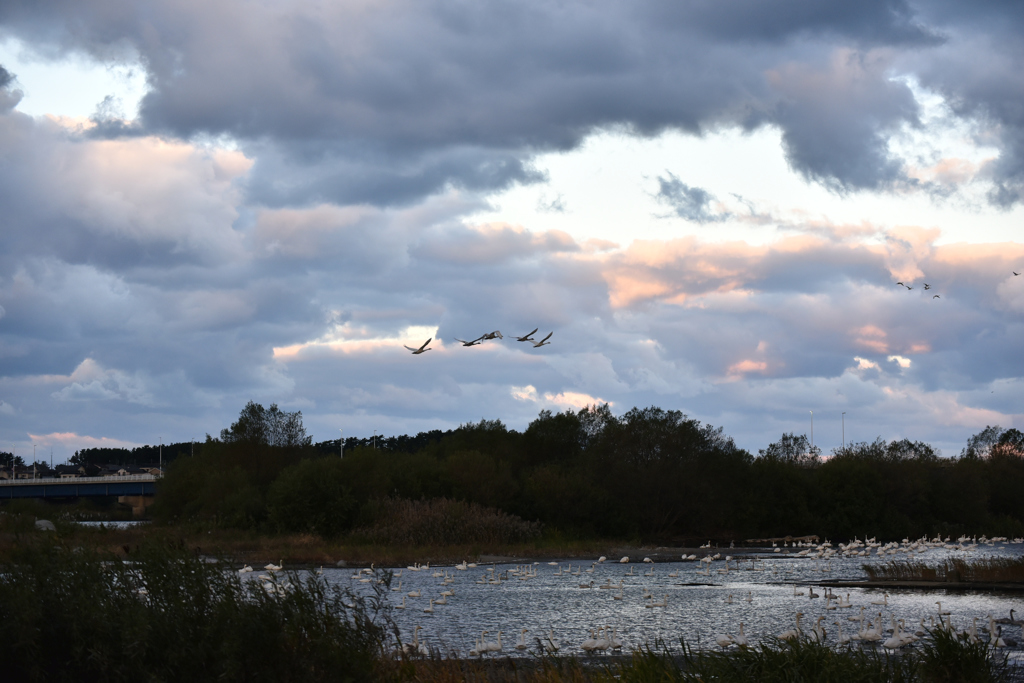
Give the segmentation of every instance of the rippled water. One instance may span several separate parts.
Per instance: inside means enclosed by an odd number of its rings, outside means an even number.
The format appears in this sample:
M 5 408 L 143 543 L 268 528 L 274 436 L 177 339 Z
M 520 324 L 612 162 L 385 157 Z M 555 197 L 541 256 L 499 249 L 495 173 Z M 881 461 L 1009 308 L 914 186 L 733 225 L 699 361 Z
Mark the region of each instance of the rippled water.
M 676 649 L 681 638 L 694 645 L 713 648 L 716 633 L 737 633 L 741 621 L 751 642 L 793 628 L 795 612 L 803 612 L 802 624 L 806 632 L 822 615 L 828 642 L 836 643 L 835 621 L 840 621 L 847 635 L 858 629 L 847 617 L 859 614 L 861 605 L 873 620 L 880 611 L 887 626 L 893 614 L 914 629 L 923 618 L 937 615 L 937 599 L 951 612 L 954 626 L 965 629 L 978 616 L 978 628 L 987 624 L 987 615 L 1007 616 L 1011 607 L 1024 614 L 1024 595 L 934 590 L 892 590 L 887 607 L 870 604 L 884 599 L 881 591 L 870 589 L 836 589 L 838 595 L 850 594 L 851 609 L 826 610 L 826 599 L 807 597 L 807 584 L 832 580 L 858 580 L 866 578 L 862 564 L 884 562 L 894 558 L 833 558 L 830 565 L 817 560 L 768 554 L 756 556 L 758 571 L 751 570 L 750 555 L 741 558 L 740 570 L 718 573 L 726 564 L 721 560 L 712 564 L 710 577 L 695 572 L 705 565 L 695 562 L 644 564 L 601 563 L 593 566 L 576 562 L 483 565 L 463 571 L 444 566 L 416 572 L 397 568 L 393 588 L 402 587 L 390 593 L 396 607 L 405 598 L 406 609 L 394 612 L 404 640 L 411 640 L 414 626 L 421 626 L 420 638 L 432 647 L 465 656 L 484 629 L 492 642 L 501 630 L 505 654 L 512 654 L 521 629 L 526 628 L 530 651 L 536 652 L 536 638 L 552 632 L 563 653 L 580 653 L 579 644 L 589 636 L 589 630 L 604 626 L 615 628 L 626 649 L 660 641 Z M 363 593 L 371 588 L 353 578 L 353 569 L 324 569 L 327 580 Z M 982 546 L 968 556 L 1021 556 L 1024 545 Z M 455 589 L 447 605 L 435 605 L 432 615 L 423 611 L 431 597 L 437 599 L 445 589 Z M 955 553 L 939 549 L 915 558 L 935 562 Z M 476 582 L 509 570 L 509 580 L 496 585 Z M 537 576 L 524 580 L 511 574 L 518 567 L 529 567 Z M 1021 628 L 1004 626 L 1004 637 L 1021 640 Z M 621 601 L 613 598 L 620 591 L 597 588 L 608 582 L 623 585 Z M 654 595 L 654 601 L 667 601 L 666 607 L 646 607 L 653 601 L 643 598 L 645 590 Z M 456 581 L 445 587 L 435 572 L 446 573 Z M 419 590 L 423 597 L 409 598 L 408 592 Z M 594 588 L 578 587 L 593 580 Z

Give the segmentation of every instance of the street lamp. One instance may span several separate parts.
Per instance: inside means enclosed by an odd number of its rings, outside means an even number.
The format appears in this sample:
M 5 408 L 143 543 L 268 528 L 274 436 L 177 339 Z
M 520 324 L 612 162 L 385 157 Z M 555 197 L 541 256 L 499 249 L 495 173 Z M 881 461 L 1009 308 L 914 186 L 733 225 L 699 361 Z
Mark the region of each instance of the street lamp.
M 813 421 L 813 410 L 811 410 L 810 412 L 809 410 L 811 417 L 811 430 L 810 428 L 811 434 L 811 446 L 813 451 L 814 443 Z
M 341 435 L 339 440 L 340 446 L 340 458 L 343 459 L 344 440 L 343 439 L 343 429 L 339 429 L 340 435 Z
M 842 412 L 842 431 L 843 447 L 845 450 L 845 417 L 846 411 Z

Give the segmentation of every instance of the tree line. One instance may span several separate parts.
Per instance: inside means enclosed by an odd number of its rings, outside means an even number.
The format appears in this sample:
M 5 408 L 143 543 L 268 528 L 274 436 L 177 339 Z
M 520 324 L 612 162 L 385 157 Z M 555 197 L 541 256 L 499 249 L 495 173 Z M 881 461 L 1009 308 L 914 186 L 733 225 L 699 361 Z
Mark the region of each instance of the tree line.
M 560 413 L 544 411 L 520 433 L 495 420 L 483 420 L 451 430 L 346 445 L 342 459 L 338 440 L 313 445 L 301 424 L 301 413 L 286 414 L 250 402 L 231 428 L 195 447 L 195 457 L 174 459 L 160 485 L 156 514 L 166 522 L 196 522 L 231 528 L 312 532 L 334 537 L 372 524 L 381 500 L 457 500 L 540 523 L 547 531 L 580 538 L 606 537 L 672 543 L 814 534 L 840 539 L 866 535 L 890 538 L 940 533 L 1024 534 L 1024 433 L 992 427 L 972 437 L 958 457 L 944 458 L 926 443 L 906 440 L 853 443 L 824 456 L 801 435 L 786 434 L 754 455 L 738 447 L 722 430 L 675 411 L 655 407 L 635 408 L 618 417 L 605 405 Z

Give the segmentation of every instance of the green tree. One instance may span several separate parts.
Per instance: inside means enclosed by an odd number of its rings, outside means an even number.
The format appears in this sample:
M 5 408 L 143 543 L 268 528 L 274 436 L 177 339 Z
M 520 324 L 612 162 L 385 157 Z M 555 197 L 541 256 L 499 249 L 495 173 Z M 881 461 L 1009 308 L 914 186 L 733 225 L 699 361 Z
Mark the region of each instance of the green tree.
M 327 537 L 335 536 L 351 529 L 354 521 L 357 504 L 349 486 L 342 461 L 332 458 L 306 459 L 284 470 L 270 487 L 267 496 L 269 519 L 272 525 L 283 531 L 296 532 L 311 532 Z

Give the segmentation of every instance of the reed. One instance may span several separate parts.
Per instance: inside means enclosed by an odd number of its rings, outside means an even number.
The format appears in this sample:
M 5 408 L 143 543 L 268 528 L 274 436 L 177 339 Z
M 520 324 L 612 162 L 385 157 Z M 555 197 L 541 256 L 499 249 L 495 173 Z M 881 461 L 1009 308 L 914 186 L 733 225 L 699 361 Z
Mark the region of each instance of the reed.
M 26 544 L 0 571 L 0 658 L 7 681 L 322 681 L 374 679 L 380 669 L 383 644 L 391 640 L 388 613 L 382 609 L 383 600 L 362 600 L 330 588 L 318 577 L 283 576 L 275 582 L 287 590 L 267 592 L 258 580 L 243 580 L 238 573 L 209 562 L 180 547 L 144 547 L 132 552 L 130 562 L 110 555 L 52 545 L 52 541 Z
M 414 546 L 475 544 L 488 545 L 503 545 L 521 543 L 540 538 L 541 532 L 540 523 L 525 521 L 514 515 L 476 504 L 442 498 L 415 501 L 397 498 L 385 498 L 369 503 L 367 514 L 374 521 L 351 534 L 354 539 L 373 544 Z
M 935 566 L 913 561 L 892 561 L 879 565 L 862 565 L 870 580 L 901 581 L 969 582 L 1014 583 L 1024 582 L 1024 558 L 981 558 L 969 560 L 960 558 L 950 558 Z

